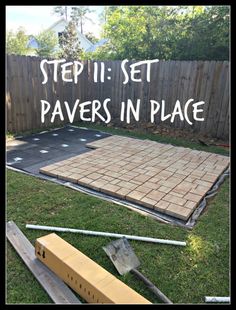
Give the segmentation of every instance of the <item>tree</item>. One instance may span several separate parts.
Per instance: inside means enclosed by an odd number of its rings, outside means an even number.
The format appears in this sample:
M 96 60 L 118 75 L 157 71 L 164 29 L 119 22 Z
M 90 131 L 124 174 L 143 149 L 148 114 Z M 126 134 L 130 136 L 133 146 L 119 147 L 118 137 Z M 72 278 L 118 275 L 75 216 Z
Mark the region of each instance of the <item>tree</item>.
M 68 20 L 68 7 L 66 6 L 62 7 L 64 6 L 57 6 L 53 9 L 53 13 L 59 16 L 61 16 L 65 17 L 66 21 Z
M 92 22 L 92 20 L 88 17 L 86 16 L 88 12 L 89 13 L 93 11 L 86 6 L 76 6 L 71 8 L 71 20 L 78 26 L 79 23 L 80 25 L 80 31 L 83 35 L 83 27 L 85 20 L 88 20 Z
M 82 51 L 80 47 L 80 43 L 78 38 L 78 34 L 76 26 L 74 22 L 70 21 L 66 27 L 61 37 L 60 44 L 61 50 L 60 57 L 62 57 L 68 59 L 73 59 L 80 58 L 80 55 Z
M 94 44 L 99 41 L 94 35 L 92 32 L 87 32 L 85 35 L 88 40 Z
M 93 52 L 83 52 L 81 59 L 86 60 L 100 60 L 104 61 L 107 60 L 111 60 L 118 59 L 117 56 L 117 55 L 112 46 L 108 43 L 107 43 L 103 46 L 99 47 Z
M 184 31 L 180 32 L 180 39 L 176 42 L 175 57 L 182 59 L 199 60 L 225 60 L 229 59 L 229 8 L 226 6 L 216 6 L 212 7 L 210 6 L 204 7 L 196 6 L 198 7 L 185 8 L 185 14 L 184 18 L 181 22 L 182 28 Z
M 105 18 L 106 22 L 103 28 L 103 36 L 109 39 L 105 49 L 101 48 L 93 53 L 98 61 L 100 56 L 109 59 L 152 59 L 156 58 L 161 59 L 186 60 L 229 60 L 229 6 L 163 6 L 159 7 L 149 6 L 119 6 L 117 7 L 106 7 Z M 104 55 L 104 50 L 110 52 Z
M 99 15 L 100 24 L 101 23 L 104 24 L 102 23 L 106 24 L 107 18 L 119 7 L 114 5 L 112 6 L 105 6 L 104 8 Z
M 28 42 L 28 37 L 25 32 L 25 30 L 21 27 L 19 28 L 15 34 L 13 31 L 8 31 L 6 35 L 6 50 L 7 54 L 26 55 L 32 50 L 27 46 Z
M 41 32 L 35 37 L 39 47 L 36 50 L 36 52 L 38 56 L 47 57 L 53 56 L 55 52 L 56 45 L 58 44 L 58 40 L 56 34 L 52 31 L 46 31 L 46 30 Z

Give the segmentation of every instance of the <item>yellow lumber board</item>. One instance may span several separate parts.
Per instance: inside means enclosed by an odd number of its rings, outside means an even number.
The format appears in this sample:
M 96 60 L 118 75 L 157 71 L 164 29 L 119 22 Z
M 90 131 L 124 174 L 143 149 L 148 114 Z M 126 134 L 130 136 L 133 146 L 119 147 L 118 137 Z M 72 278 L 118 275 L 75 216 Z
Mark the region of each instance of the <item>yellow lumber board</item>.
M 114 276 L 91 259 L 54 233 L 36 239 L 35 250 L 36 256 L 53 271 L 74 290 L 89 303 L 128 304 L 151 304 L 149 301 Z

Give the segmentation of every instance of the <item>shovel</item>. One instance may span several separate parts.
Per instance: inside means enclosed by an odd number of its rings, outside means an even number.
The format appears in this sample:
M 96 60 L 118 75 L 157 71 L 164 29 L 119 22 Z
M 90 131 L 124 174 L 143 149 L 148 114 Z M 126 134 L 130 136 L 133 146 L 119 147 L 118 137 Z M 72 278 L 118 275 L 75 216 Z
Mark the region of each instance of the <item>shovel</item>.
M 104 250 L 111 260 L 119 273 L 122 275 L 130 271 L 136 276 L 143 281 L 150 290 L 161 300 L 165 303 L 169 304 L 173 304 L 157 287 L 140 272 L 136 269 L 140 264 L 138 257 L 135 254 L 132 248 L 127 239 L 124 237 L 113 241 L 103 248 Z

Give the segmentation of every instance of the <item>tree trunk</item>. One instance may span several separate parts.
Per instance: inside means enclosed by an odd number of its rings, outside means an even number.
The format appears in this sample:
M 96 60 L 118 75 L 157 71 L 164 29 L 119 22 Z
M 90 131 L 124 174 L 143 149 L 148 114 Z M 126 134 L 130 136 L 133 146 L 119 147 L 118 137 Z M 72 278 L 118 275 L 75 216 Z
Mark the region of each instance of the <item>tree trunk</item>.
M 81 34 L 83 34 L 83 29 L 82 22 L 82 18 L 80 21 Z
M 66 22 L 67 20 L 67 6 L 65 6 L 65 12 Z

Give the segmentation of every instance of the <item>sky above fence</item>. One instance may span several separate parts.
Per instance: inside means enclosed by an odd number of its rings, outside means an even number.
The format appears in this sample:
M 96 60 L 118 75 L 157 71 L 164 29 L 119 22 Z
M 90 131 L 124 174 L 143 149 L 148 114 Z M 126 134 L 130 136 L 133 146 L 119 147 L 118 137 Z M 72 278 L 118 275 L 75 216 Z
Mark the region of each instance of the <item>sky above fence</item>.
M 53 14 L 53 6 L 6 6 L 6 29 L 16 31 L 21 25 L 25 29 L 27 34 L 32 35 L 36 35 L 41 31 L 49 27 L 60 19 L 57 15 Z M 103 11 L 103 6 L 88 6 L 93 12 L 86 15 L 93 20 L 93 23 L 86 21 L 84 28 L 85 32 L 92 32 L 95 36 L 99 36 L 99 31 L 100 33 L 101 28 L 99 24 L 99 14 Z

